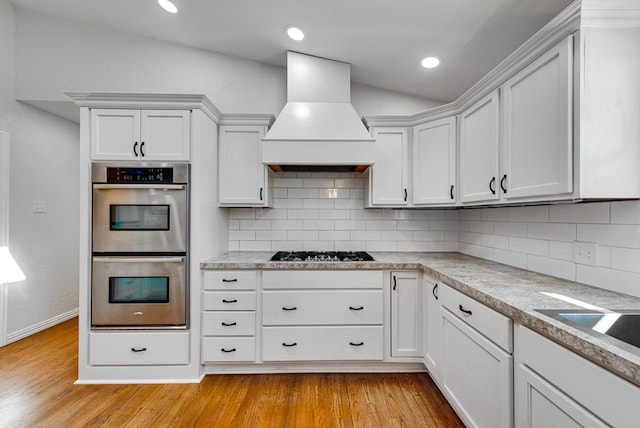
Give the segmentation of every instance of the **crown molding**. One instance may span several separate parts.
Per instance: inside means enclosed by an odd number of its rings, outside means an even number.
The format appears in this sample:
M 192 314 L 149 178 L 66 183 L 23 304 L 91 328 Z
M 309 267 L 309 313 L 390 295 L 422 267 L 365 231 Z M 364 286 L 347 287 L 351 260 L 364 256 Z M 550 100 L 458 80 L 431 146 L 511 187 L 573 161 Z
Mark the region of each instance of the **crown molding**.
M 106 108 L 154 109 L 199 109 L 217 123 L 220 121 L 222 114 L 218 109 L 205 95 L 191 94 L 166 94 L 144 93 L 113 93 L 91 92 L 65 92 L 65 94 L 73 100 L 79 107 Z
M 234 125 L 257 126 L 265 126 L 270 127 L 275 120 L 275 116 L 272 114 L 223 114 L 219 122 L 220 125 Z

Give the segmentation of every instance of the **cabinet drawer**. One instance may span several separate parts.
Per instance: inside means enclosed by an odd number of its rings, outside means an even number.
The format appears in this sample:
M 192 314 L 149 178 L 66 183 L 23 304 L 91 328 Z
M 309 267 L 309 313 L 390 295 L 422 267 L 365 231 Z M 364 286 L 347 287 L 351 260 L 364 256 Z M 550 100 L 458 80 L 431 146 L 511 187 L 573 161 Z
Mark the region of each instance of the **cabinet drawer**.
M 513 332 L 512 320 L 477 301 L 459 292 L 444 284 L 440 283 L 438 290 L 438 295 L 440 303 L 451 312 L 502 348 L 511 354 L 513 350 Z
M 382 290 L 350 291 L 313 291 L 264 291 L 263 296 L 263 325 L 295 325 L 306 324 L 319 325 L 382 324 L 383 318 L 383 295 Z
M 347 270 L 341 271 L 317 270 L 316 271 L 302 270 L 294 271 L 263 271 L 263 289 L 314 289 L 312 288 L 331 289 L 368 288 L 373 289 L 382 289 L 383 285 L 383 276 L 382 271 L 351 271 Z
M 203 316 L 202 334 L 210 336 L 251 336 L 255 335 L 255 312 L 226 311 L 212 312 L 206 311 Z
M 341 360 L 383 360 L 383 326 L 364 326 L 362 327 L 266 327 L 262 328 L 263 336 L 263 361 Z
M 223 291 L 210 291 L 204 293 L 203 310 L 255 310 L 256 306 L 256 293 L 251 291 L 231 291 L 227 292 Z
M 89 361 L 91 365 L 183 365 L 189 363 L 189 332 L 184 332 L 169 333 L 165 332 L 129 333 L 122 332 L 113 333 L 90 333 Z
M 255 338 L 251 337 L 204 337 L 202 343 L 202 363 L 213 362 L 251 362 L 255 360 Z
M 203 286 L 205 290 L 255 290 L 257 273 L 254 271 L 206 271 L 204 274 L 204 282 Z

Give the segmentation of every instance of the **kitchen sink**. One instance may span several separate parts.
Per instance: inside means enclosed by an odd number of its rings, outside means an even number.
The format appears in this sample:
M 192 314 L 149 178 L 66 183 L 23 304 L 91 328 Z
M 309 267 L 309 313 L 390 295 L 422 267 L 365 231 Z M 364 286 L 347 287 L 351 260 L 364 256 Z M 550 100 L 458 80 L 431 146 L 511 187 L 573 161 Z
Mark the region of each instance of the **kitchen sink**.
M 541 309 L 536 311 L 591 335 L 613 345 L 640 356 L 640 310 L 628 310 L 602 311 L 579 309 L 549 309 L 543 310 Z

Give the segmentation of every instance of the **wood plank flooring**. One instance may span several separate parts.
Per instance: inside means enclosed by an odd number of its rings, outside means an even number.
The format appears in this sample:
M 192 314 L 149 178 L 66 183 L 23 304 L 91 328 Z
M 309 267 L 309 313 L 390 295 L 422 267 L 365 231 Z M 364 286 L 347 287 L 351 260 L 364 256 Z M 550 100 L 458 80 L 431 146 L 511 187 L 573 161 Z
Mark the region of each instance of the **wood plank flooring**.
M 448 427 L 464 427 L 428 376 L 424 373 L 410 374 L 282 374 L 248 375 L 208 375 L 200 384 L 156 385 L 74 385 L 77 375 L 77 319 L 73 319 L 0 349 L 0 427 L 235 427 Z

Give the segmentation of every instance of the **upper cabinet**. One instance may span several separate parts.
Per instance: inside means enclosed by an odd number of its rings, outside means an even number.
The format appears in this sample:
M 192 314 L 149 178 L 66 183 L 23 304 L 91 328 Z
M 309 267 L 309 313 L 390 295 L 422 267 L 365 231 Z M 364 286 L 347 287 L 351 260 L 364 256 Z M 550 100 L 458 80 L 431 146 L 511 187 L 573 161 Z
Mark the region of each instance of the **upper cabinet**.
M 499 199 L 498 181 L 500 177 L 499 162 L 499 99 L 498 90 L 496 90 L 463 112 L 460 116 L 460 202 L 493 201 Z
M 455 116 L 419 125 L 413 128 L 413 199 L 413 205 L 422 205 L 455 204 L 457 191 L 455 187 L 456 167 L 456 121 Z
M 385 127 L 383 128 L 373 128 L 372 133 L 377 153 L 377 162 L 370 168 L 369 177 L 369 206 L 391 206 L 400 207 L 409 205 L 409 145 L 408 132 L 406 128 Z
M 153 161 L 190 161 L 190 122 L 191 112 L 187 110 L 159 110 L 105 109 L 98 108 L 91 109 L 90 126 L 91 156 L 92 160 Z
M 547 195 L 570 194 L 573 189 L 572 127 L 573 37 L 569 36 L 563 40 L 502 85 L 503 107 L 502 114 L 503 162 L 500 186 L 506 199 L 543 196 Z

